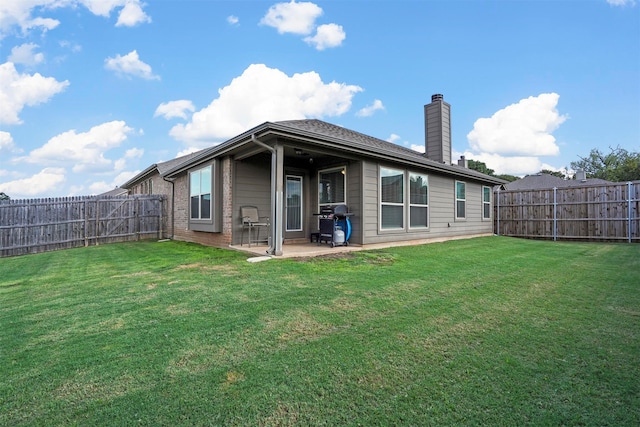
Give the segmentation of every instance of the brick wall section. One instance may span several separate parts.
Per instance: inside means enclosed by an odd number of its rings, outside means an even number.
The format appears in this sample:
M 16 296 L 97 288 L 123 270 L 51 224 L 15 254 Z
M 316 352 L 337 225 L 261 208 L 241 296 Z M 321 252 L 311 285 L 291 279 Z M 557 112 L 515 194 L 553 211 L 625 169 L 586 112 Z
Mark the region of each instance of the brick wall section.
M 222 177 L 222 233 L 227 236 L 230 244 L 231 242 L 233 230 L 233 224 L 234 220 L 233 215 L 233 166 L 231 157 L 226 157 L 221 161 Z
M 232 163 L 231 159 L 227 157 L 222 160 L 222 219 L 223 233 L 217 233 L 193 231 L 188 229 L 189 201 L 189 176 L 186 172 L 182 174 L 175 180 L 174 185 L 175 198 L 174 205 L 175 223 L 174 238 L 176 240 L 191 242 L 209 246 L 220 247 L 228 247 L 231 243 L 231 232 L 233 219 L 231 167 Z

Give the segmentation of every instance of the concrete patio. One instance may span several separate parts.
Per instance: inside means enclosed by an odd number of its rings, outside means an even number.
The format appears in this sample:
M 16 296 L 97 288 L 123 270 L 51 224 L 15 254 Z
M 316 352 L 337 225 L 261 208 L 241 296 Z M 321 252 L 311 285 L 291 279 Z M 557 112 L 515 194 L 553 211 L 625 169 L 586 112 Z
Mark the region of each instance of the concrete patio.
M 246 253 L 252 258 L 276 259 L 281 258 L 295 258 L 324 256 L 333 254 L 365 250 L 373 250 L 391 247 L 406 246 L 411 246 L 455 240 L 489 236 L 493 234 L 479 234 L 477 235 L 469 235 L 454 237 L 448 237 L 428 239 L 413 240 L 401 242 L 381 243 L 377 244 L 340 246 L 332 247 L 325 243 L 320 244 L 307 242 L 303 243 L 289 243 L 285 242 L 282 247 L 284 253 L 280 256 L 272 256 L 267 254 L 268 245 L 264 244 L 252 244 L 250 248 L 247 244 L 243 245 L 232 245 L 228 247 L 231 249 L 241 251 Z

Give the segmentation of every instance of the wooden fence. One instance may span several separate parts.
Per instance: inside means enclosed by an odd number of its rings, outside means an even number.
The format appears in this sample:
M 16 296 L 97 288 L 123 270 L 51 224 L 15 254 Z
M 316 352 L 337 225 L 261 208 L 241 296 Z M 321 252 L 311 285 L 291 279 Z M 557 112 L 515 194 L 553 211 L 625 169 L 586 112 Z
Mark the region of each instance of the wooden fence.
M 563 240 L 615 241 L 640 242 L 640 181 L 608 184 L 585 187 L 558 188 L 539 190 L 495 191 L 494 196 L 494 220 L 496 234 L 516 237 Z
M 138 195 L 113 198 L 87 197 L 74 197 L 0 201 L 0 257 L 11 256 L 107 243 L 130 241 L 146 238 L 161 238 L 163 233 L 163 197 L 155 195 Z

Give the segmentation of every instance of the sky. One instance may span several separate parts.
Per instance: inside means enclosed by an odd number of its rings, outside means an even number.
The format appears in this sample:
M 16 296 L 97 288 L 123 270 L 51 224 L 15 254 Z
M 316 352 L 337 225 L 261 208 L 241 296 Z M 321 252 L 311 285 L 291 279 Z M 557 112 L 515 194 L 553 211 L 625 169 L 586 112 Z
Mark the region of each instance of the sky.
M 145 0 L 1 0 L 0 5 L 0 191 L 15 199 L 91 195 L 114 189 L 150 165 L 220 143 L 266 121 L 317 118 L 424 153 L 424 107 L 437 92 L 451 105 L 453 162 L 461 155 L 484 162 L 497 173 L 524 176 L 544 169 L 564 170 L 595 148 L 606 152 L 617 147 L 640 152 L 640 5 L 638 0 L 488 1 L 370 0 L 287 1 Z

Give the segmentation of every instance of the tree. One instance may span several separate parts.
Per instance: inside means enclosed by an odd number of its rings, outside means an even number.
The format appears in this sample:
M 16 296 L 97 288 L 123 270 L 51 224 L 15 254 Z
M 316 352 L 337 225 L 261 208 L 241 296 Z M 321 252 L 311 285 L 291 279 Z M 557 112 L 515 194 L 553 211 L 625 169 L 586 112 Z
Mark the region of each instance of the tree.
M 564 172 L 560 171 L 554 171 L 546 169 L 542 169 L 541 172 L 542 173 L 558 177 L 564 180 L 568 179 L 567 178 L 567 176 Z
M 10 197 L 6 194 L 4 192 L 0 192 L 0 201 L 9 200 L 10 200 Z
M 509 182 L 517 181 L 516 180 L 520 179 L 520 177 L 506 174 L 498 174 L 500 175 L 494 175 L 498 178 Z
M 592 149 L 588 157 L 585 158 L 581 157 L 579 161 L 571 162 L 571 167 L 575 170 L 584 170 L 588 178 L 598 178 L 616 182 L 623 182 L 627 181 L 640 180 L 640 152 L 630 152 L 618 146 L 615 149 L 610 147 L 610 153 L 604 153 L 598 149 Z
M 494 174 L 494 170 L 487 167 L 487 165 L 483 162 L 471 160 L 468 160 L 468 168 L 485 174 L 491 176 L 495 176 Z

